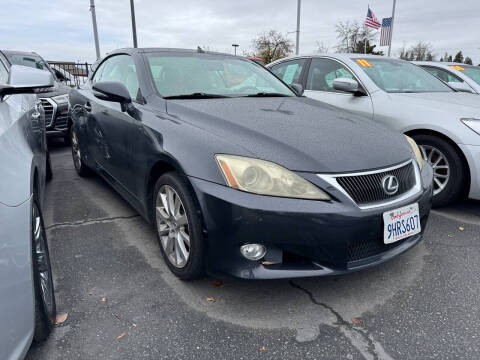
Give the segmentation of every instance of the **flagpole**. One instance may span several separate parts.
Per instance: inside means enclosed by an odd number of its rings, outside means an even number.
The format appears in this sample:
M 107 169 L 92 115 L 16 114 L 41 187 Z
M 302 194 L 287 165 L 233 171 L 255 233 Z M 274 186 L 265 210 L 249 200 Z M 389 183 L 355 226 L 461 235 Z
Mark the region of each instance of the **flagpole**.
M 367 35 L 367 27 L 368 26 L 364 25 L 365 36 L 364 41 L 364 54 L 367 54 L 367 45 L 366 41 Z
M 393 33 L 394 19 L 395 14 L 396 0 L 393 0 L 392 18 L 391 24 L 390 35 L 390 39 L 388 51 L 388 57 L 390 57 L 391 53 L 391 46 L 393 37 Z

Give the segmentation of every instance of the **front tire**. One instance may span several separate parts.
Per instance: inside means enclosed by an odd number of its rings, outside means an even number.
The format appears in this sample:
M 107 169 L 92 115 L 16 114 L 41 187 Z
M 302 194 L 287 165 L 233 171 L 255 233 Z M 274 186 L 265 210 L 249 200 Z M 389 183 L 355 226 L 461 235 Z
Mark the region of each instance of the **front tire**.
M 153 218 L 158 241 L 165 261 L 172 272 L 182 280 L 191 280 L 200 277 L 204 271 L 204 241 L 200 216 L 186 181 L 176 173 L 171 172 L 163 175 L 159 178 L 154 188 L 153 205 Z
M 439 207 L 447 205 L 459 199 L 465 189 L 467 171 L 463 160 L 461 156 L 458 152 L 450 143 L 439 137 L 425 134 L 413 135 L 413 138 L 417 143 L 421 151 L 424 161 L 428 162 L 432 167 L 434 176 L 433 181 L 434 193 L 432 207 Z
M 34 197 L 32 209 L 32 257 L 35 305 L 35 324 L 33 340 L 36 342 L 44 341 L 50 333 L 54 324 L 56 316 L 56 305 L 52 275 L 49 253 L 46 234 L 42 214 L 36 197 Z
M 89 167 L 84 164 L 80 147 L 78 136 L 76 131 L 73 127 L 70 132 L 71 136 L 71 143 L 72 157 L 75 169 L 78 175 L 82 177 L 86 177 L 91 175 L 92 171 Z

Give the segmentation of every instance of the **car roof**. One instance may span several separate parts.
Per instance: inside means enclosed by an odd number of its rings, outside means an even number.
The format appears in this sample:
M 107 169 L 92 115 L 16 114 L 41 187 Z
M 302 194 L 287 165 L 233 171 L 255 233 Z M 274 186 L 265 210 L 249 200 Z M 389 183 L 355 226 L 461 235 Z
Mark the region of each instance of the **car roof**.
M 173 48 L 133 48 L 129 47 L 127 48 L 123 48 L 117 49 L 109 53 L 107 56 L 120 53 L 134 54 L 147 53 L 163 52 L 182 53 L 201 53 L 224 56 L 240 58 L 246 58 L 242 56 L 238 56 L 231 54 L 217 52 L 202 50 L 204 49 L 195 49 Z
M 11 50 L 0 50 L 5 56 L 14 55 L 33 55 L 40 56 L 40 55 L 34 52 L 19 51 Z
M 331 54 L 327 53 L 313 53 L 309 54 L 305 54 L 293 55 L 274 61 L 267 65 L 267 66 L 287 60 L 291 59 L 304 58 L 316 58 L 327 57 L 335 59 L 344 61 L 348 61 L 353 58 L 378 59 L 384 59 L 401 60 L 391 57 L 384 56 L 378 55 L 367 54 L 353 53 L 335 53 Z
M 412 61 L 412 63 L 419 65 L 430 65 L 447 66 L 457 65 L 458 66 L 472 66 L 472 65 L 456 62 L 451 62 L 433 61 Z

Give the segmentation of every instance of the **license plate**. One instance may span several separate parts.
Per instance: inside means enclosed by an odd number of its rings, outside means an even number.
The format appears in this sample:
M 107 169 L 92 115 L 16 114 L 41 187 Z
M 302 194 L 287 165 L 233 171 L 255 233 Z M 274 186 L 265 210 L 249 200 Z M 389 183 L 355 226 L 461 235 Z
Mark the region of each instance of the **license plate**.
M 383 214 L 384 226 L 384 243 L 389 244 L 411 236 L 421 232 L 421 225 L 420 221 L 419 208 L 417 203 L 413 204 L 389 211 Z

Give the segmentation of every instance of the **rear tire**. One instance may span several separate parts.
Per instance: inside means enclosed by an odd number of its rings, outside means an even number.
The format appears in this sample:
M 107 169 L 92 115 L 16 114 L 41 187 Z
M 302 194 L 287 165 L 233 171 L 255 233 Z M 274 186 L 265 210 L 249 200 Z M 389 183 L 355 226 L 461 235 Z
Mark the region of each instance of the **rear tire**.
M 78 136 L 76 131 L 73 127 L 70 132 L 71 138 L 71 143 L 72 157 L 75 169 L 78 175 L 82 177 L 87 177 L 92 175 L 93 171 L 87 166 L 85 164 L 82 158 L 82 155 Z
M 56 316 L 56 305 L 52 275 L 47 239 L 42 214 L 40 210 L 39 203 L 34 195 L 32 210 L 32 259 L 34 290 L 35 312 L 35 325 L 33 339 L 36 342 L 44 341 L 50 333 L 54 324 Z
M 461 156 L 455 148 L 450 143 L 439 137 L 425 134 L 421 134 L 412 136 L 419 146 L 425 161 L 432 165 L 434 174 L 434 193 L 432 207 L 439 207 L 447 205 L 459 199 L 465 190 L 467 175 L 467 169 Z
M 158 241 L 165 261 L 170 270 L 179 278 L 185 280 L 191 280 L 202 276 L 204 272 L 204 254 L 205 250 L 201 219 L 189 188 L 184 178 L 173 172 L 169 172 L 161 176 L 154 187 L 153 206 L 153 218 Z

